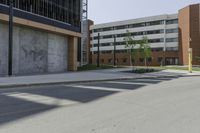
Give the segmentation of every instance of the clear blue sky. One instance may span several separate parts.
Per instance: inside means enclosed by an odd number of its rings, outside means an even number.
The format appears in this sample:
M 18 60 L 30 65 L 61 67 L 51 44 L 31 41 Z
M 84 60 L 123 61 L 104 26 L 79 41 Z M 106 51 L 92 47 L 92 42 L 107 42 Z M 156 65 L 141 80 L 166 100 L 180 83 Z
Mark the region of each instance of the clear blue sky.
M 200 0 L 88 0 L 89 8 L 89 19 L 92 19 L 95 23 L 96 24 L 110 22 L 119 20 L 123 20 L 137 18 L 149 16 L 165 14 L 177 13 L 179 9 L 184 7 L 190 4 L 199 3 L 200 3 Z

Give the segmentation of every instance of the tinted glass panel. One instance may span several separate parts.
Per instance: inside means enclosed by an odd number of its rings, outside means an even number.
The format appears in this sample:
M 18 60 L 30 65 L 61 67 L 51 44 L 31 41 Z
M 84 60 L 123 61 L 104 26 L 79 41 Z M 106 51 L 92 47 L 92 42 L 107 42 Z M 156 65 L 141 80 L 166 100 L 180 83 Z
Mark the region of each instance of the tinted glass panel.
M 80 10 L 80 0 L 14 0 L 14 7 L 22 10 L 36 14 L 53 19 L 67 23 L 68 23 L 74 26 L 80 26 L 80 17 L 81 19 Z M 9 0 L 0 0 L 0 3 L 9 5 Z

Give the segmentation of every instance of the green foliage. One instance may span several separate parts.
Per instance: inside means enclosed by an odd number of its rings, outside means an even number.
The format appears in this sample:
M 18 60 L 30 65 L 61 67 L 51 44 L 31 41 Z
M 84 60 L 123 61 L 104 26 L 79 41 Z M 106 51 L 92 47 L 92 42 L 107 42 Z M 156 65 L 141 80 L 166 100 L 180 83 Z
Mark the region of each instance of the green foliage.
M 150 73 L 160 71 L 155 69 L 149 68 L 150 69 L 146 68 L 136 68 L 138 69 L 133 69 L 132 72 L 135 73 L 140 73 L 138 74 L 146 73 Z
M 89 64 L 87 65 L 83 65 L 85 66 L 78 67 L 78 71 L 84 71 L 93 70 L 104 69 L 108 69 L 113 68 L 113 66 L 107 65 L 100 65 L 100 67 L 97 67 L 97 65 Z
M 128 51 L 131 57 L 131 60 L 136 58 L 138 53 L 138 50 L 136 48 L 138 41 L 134 40 L 134 37 L 130 35 L 132 34 L 127 30 L 126 37 L 124 38 L 125 44 L 126 42 L 125 48 L 130 49 Z
M 147 59 L 151 57 L 152 55 L 152 53 L 150 45 L 149 45 L 147 36 L 143 36 L 142 40 L 134 40 L 134 37 L 130 35 L 132 34 L 127 30 L 127 34 L 125 38 L 124 37 L 125 44 L 126 42 L 125 48 L 129 49 L 129 53 L 131 58 L 131 65 L 132 63 L 132 59 L 136 60 L 134 59 L 136 59 L 138 55 L 143 58 L 145 59 L 145 64 L 147 67 Z
M 200 62 L 200 57 L 196 57 L 199 62 Z
M 143 36 L 142 40 L 139 42 L 140 48 L 139 46 L 140 52 L 141 57 L 145 59 L 145 66 L 149 65 L 147 63 L 147 59 L 150 58 L 151 58 L 152 54 L 151 48 L 148 42 L 148 40 L 147 36 Z

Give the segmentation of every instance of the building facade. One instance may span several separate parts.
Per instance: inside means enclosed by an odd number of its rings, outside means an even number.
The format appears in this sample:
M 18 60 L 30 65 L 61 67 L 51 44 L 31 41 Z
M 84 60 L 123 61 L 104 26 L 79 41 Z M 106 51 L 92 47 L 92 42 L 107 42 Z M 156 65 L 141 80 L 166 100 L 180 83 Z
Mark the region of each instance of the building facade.
M 153 58 L 148 60 L 150 65 L 159 65 L 163 64 L 163 60 L 166 59 L 166 64 L 171 65 L 178 64 L 178 53 L 177 55 L 178 47 L 178 14 L 173 14 L 171 15 L 162 15 L 131 20 L 109 23 L 105 24 L 95 25 L 91 27 L 92 33 L 92 47 L 91 51 L 93 52 L 93 63 L 95 63 L 97 59 L 96 59 L 98 51 L 98 32 L 100 35 L 100 62 L 107 64 L 113 64 L 114 42 L 114 36 L 116 36 L 116 61 L 118 65 L 130 65 L 130 57 L 128 53 L 128 48 L 125 47 L 125 43 L 124 39 L 127 34 L 128 30 L 135 40 L 141 40 L 143 36 L 147 36 L 149 40 L 148 40 L 152 50 Z M 140 65 L 144 64 L 144 59 L 139 58 L 134 61 L 134 65 Z
M 192 64 L 196 65 L 200 65 L 200 62 L 197 57 L 200 57 L 200 4 L 196 4 L 194 5 L 190 5 L 180 10 L 179 11 L 179 40 L 180 46 L 179 50 L 180 64 L 187 65 L 188 63 L 189 58 L 188 57 L 188 49 L 191 48 L 192 48 Z
M 75 71 L 77 68 L 77 48 L 78 38 L 81 37 L 81 5 L 81 0 L 18 0 L 13 0 L 13 11 L 14 15 L 13 19 L 14 23 L 13 32 L 13 52 L 12 50 L 13 65 L 12 67 L 14 75 L 29 74 L 54 73 L 57 72 Z M 8 74 L 8 37 L 9 3 L 10 0 L 0 0 L 0 75 L 4 76 Z
M 199 37 L 199 4 L 191 5 L 179 11 L 179 13 L 177 14 L 161 15 L 130 20 L 100 24 L 91 26 L 91 43 L 92 63 L 96 65 L 98 54 L 98 34 L 100 34 L 99 40 L 100 52 L 100 64 L 108 64 L 112 65 L 114 62 L 114 35 L 116 38 L 116 59 L 117 65 L 130 65 L 131 61 L 130 60 L 130 56 L 128 52 L 128 48 L 125 47 L 125 43 L 124 39 L 127 34 L 127 30 L 133 36 L 135 40 L 141 40 L 143 36 L 148 36 L 148 41 L 152 51 L 152 58 L 148 58 L 148 64 L 153 66 L 164 65 L 187 65 L 188 63 L 187 61 L 188 57 L 187 53 L 188 47 L 186 49 L 187 42 L 184 41 L 184 39 L 188 38 L 189 34 L 196 36 L 193 40 L 195 44 L 191 47 L 195 49 L 193 56 L 200 56 L 200 54 L 198 50 L 200 45 Z M 134 60 L 134 65 L 144 65 L 144 59 L 138 56 L 138 59 Z M 192 33 L 192 28 L 197 31 L 194 33 Z M 192 63 L 198 64 L 199 62 L 197 60 Z
M 90 63 L 91 62 L 90 55 L 90 47 L 91 49 L 90 44 L 90 34 L 91 34 L 90 30 L 90 26 L 94 24 L 94 23 L 93 21 L 88 19 L 89 20 L 84 20 L 82 23 L 82 33 L 81 44 L 82 48 L 81 53 L 82 53 L 81 58 L 82 56 L 81 61 L 81 65 L 85 65 Z

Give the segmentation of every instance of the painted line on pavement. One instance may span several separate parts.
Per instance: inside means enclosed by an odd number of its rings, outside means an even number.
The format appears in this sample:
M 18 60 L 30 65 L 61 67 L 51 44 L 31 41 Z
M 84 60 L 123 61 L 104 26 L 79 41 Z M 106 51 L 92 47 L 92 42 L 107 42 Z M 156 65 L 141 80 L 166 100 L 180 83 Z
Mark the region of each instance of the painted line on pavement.
M 153 79 L 134 79 L 134 81 L 150 81 L 161 82 L 166 80 Z
M 119 84 L 132 85 L 153 85 L 150 83 L 144 83 L 130 82 L 124 82 L 110 81 L 106 82 L 108 83 Z
M 61 106 L 71 105 L 79 103 L 80 102 L 70 100 L 55 98 L 47 96 L 33 94 L 27 93 L 14 92 L 16 93 L 2 93 L 7 96 L 16 98 L 32 102 L 46 105 Z
M 98 90 L 111 91 L 122 92 L 127 91 L 131 91 L 127 89 L 114 88 L 106 87 L 89 86 L 81 85 L 73 85 L 70 87 L 81 88 L 90 89 L 94 90 Z

